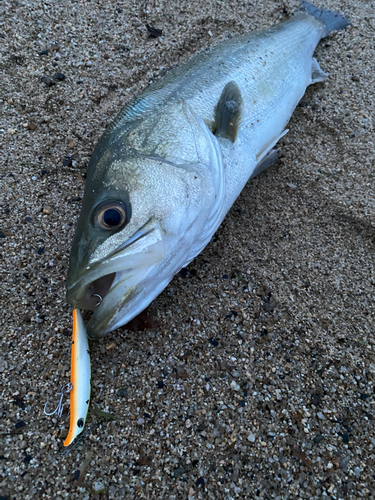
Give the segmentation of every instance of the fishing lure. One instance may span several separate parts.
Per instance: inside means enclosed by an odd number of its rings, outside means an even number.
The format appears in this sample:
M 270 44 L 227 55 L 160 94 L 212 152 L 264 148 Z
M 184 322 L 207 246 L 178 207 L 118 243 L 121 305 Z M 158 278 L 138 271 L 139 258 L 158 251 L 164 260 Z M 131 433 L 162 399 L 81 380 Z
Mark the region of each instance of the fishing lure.
M 72 388 L 70 394 L 70 426 L 68 436 L 64 442 L 64 446 L 69 446 L 79 434 L 83 431 L 88 411 L 90 398 L 91 386 L 91 370 L 88 341 L 85 326 L 79 309 L 73 309 L 73 332 L 71 356 L 71 380 Z

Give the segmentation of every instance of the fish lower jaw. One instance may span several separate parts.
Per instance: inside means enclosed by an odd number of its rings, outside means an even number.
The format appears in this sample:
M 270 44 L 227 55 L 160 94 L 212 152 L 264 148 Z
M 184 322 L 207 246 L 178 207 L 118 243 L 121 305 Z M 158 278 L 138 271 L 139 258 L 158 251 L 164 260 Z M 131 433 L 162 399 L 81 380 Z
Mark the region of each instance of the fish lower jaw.
M 109 311 L 103 314 L 103 310 L 106 306 L 105 300 L 97 309 L 87 325 L 87 335 L 92 340 L 98 340 L 116 329 L 125 325 L 150 305 L 150 304 L 168 284 L 171 278 L 167 278 L 156 283 L 152 280 L 153 286 L 145 290 L 143 281 L 139 282 L 127 283 L 127 287 L 122 289 L 121 299 L 117 302 L 115 298 L 108 295 L 106 299 L 107 303 L 111 302 L 117 304 Z M 115 278 L 113 287 L 117 284 L 121 284 L 121 276 Z

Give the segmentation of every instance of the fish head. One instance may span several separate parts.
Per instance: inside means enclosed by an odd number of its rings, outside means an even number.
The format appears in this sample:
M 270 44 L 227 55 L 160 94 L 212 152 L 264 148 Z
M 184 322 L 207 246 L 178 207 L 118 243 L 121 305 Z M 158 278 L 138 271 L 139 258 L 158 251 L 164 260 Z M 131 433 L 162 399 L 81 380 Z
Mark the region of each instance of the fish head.
M 106 152 L 100 156 L 94 154 L 90 161 L 82 208 L 72 245 L 67 282 L 67 299 L 74 307 L 94 312 L 87 326 L 88 337 L 96 339 L 127 323 L 149 305 L 152 300 L 161 292 L 173 277 L 188 261 L 192 243 L 196 238 L 209 209 L 210 199 L 214 197 L 212 186 L 205 174 L 205 166 L 197 162 L 176 164 L 163 158 L 146 156 L 136 152 L 121 154 L 115 146 L 105 147 Z

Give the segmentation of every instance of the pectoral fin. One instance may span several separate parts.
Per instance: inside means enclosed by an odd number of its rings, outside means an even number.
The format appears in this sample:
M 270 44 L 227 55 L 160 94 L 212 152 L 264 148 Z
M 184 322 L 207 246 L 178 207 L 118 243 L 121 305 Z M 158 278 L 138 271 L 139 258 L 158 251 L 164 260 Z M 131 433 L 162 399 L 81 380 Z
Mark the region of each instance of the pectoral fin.
M 215 110 L 215 135 L 230 139 L 233 143 L 236 140 L 241 119 L 242 107 L 242 98 L 240 90 L 235 82 L 231 80 L 224 88 Z

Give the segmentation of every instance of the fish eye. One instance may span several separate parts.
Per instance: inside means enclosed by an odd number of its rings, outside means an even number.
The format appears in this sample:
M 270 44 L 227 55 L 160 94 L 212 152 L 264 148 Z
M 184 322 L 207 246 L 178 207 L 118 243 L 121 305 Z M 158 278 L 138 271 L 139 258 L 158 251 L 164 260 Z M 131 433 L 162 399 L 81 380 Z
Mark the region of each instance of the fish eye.
M 80 429 L 81 428 L 84 426 L 84 420 L 85 419 L 81 418 L 77 421 L 77 425 Z
M 126 211 L 125 207 L 123 203 L 119 201 L 106 201 L 99 204 L 96 209 L 94 217 L 94 221 L 96 226 L 100 229 L 109 230 L 117 230 L 123 227 L 127 221 Z

